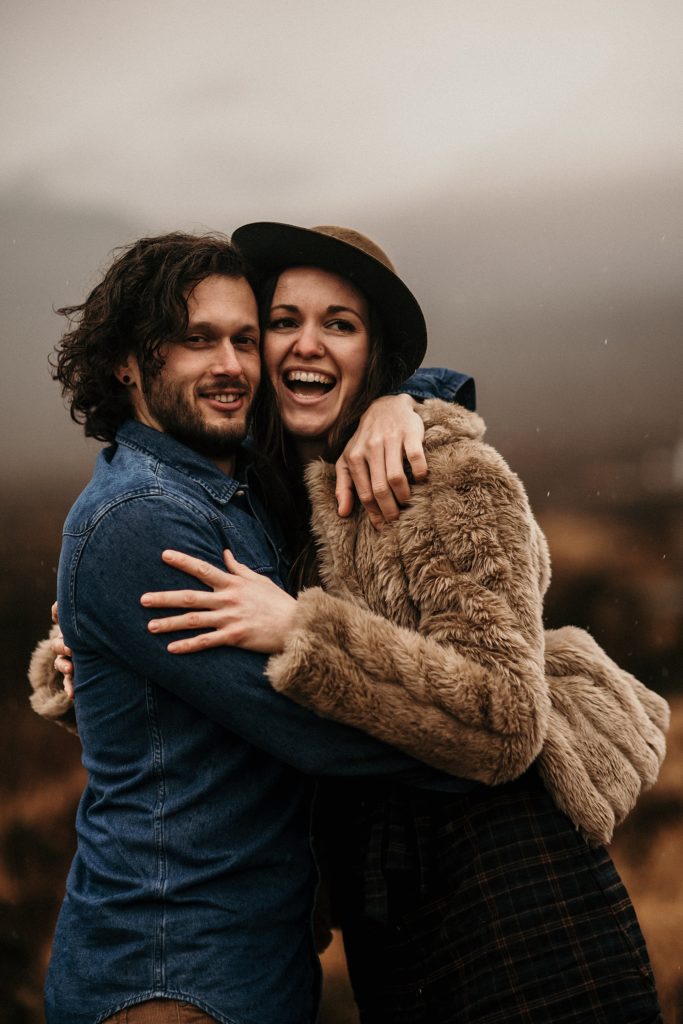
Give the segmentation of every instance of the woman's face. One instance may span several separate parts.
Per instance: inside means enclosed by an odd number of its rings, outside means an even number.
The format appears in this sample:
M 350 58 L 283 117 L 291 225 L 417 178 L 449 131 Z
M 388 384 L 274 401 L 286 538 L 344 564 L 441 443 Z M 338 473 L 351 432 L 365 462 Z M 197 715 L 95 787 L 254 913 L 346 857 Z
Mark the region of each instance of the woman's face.
M 285 430 L 297 438 L 324 442 L 330 430 L 358 393 L 363 383 L 369 352 L 369 318 L 367 302 L 362 294 L 348 279 L 322 269 L 311 267 L 297 267 L 283 271 L 277 282 L 264 333 L 264 358 L 268 374 L 275 390 Z

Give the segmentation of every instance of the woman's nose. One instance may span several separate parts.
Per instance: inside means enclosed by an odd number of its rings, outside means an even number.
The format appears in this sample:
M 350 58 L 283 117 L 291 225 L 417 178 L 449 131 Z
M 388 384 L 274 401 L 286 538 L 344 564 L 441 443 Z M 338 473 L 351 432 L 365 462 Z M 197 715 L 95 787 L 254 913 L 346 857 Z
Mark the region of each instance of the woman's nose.
M 303 358 L 310 358 L 324 354 L 324 346 L 320 334 L 315 325 L 304 325 L 301 330 L 296 340 L 293 350 Z

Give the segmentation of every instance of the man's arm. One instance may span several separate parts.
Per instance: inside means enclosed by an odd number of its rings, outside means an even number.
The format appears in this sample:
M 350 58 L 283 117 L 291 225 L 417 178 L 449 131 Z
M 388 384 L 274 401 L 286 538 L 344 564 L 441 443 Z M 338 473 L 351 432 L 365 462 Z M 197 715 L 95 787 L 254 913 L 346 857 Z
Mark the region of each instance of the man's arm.
M 446 368 L 436 367 L 421 367 L 406 380 L 396 392 L 398 394 L 405 393 L 420 401 L 432 398 L 436 398 L 461 405 L 471 411 L 476 411 L 476 391 L 474 378 L 466 374 Z
M 186 505 L 166 495 L 133 497 L 110 510 L 96 526 L 81 551 L 74 586 L 69 594 L 60 593 L 62 620 L 67 641 L 73 647 L 77 662 L 79 645 L 105 645 L 113 658 L 182 698 L 204 714 L 257 747 L 306 773 L 346 776 L 389 776 L 426 785 L 438 779 L 439 788 L 448 788 L 445 778 L 387 745 L 349 727 L 322 718 L 273 691 L 263 673 L 267 657 L 237 648 L 216 648 L 179 659 L 166 651 L 166 637 L 150 634 L 146 624 L 155 612 L 142 608 L 139 598 L 144 591 L 177 589 L 186 577 L 162 562 L 161 551 L 177 544 L 212 564 L 222 566 L 221 538 L 208 522 L 189 513 Z M 79 599 L 77 613 L 72 598 L 85 578 L 90 582 L 88 600 Z M 76 703 L 78 707 L 78 678 L 76 674 Z

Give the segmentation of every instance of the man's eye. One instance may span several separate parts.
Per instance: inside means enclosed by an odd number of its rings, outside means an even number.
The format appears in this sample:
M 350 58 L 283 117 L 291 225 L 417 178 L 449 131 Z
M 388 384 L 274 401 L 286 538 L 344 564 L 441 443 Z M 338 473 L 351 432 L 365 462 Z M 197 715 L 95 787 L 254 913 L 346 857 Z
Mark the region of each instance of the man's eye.
M 207 339 L 203 336 L 197 335 L 193 335 L 185 338 L 185 343 L 194 346 L 198 346 L 207 343 Z
M 238 345 L 253 346 L 258 346 L 259 342 L 258 337 L 247 335 L 236 336 L 233 343 Z

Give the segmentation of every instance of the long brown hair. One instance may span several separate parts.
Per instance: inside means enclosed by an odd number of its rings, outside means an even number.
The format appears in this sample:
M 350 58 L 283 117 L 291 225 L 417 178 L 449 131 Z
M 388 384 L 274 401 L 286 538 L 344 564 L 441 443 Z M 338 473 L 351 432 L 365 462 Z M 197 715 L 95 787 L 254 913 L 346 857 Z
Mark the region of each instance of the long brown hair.
M 265 367 L 253 409 L 252 432 L 257 450 L 265 456 L 268 471 L 258 475 L 266 501 L 276 509 L 294 559 L 290 579 L 291 586 L 297 590 L 319 582 L 316 564 L 315 547 L 310 531 L 311 508 L 303 478 L 303 470 L 293 440 L 283 428 L 274 389 Z M 328 438 L 323 457 L 327 462 L 336 462 L 356 428 L 361 415 L 376 398 L 389 392 L 406 378 L 405 367 L 387 353 L 387 345 L 379 318 L 368 297 L 369 337 L 368 361 L 361 389 L 333 427 Z M 258 291 L 262 338 L 267 330 L 272 301 L 281 271 L 267 279 Z

